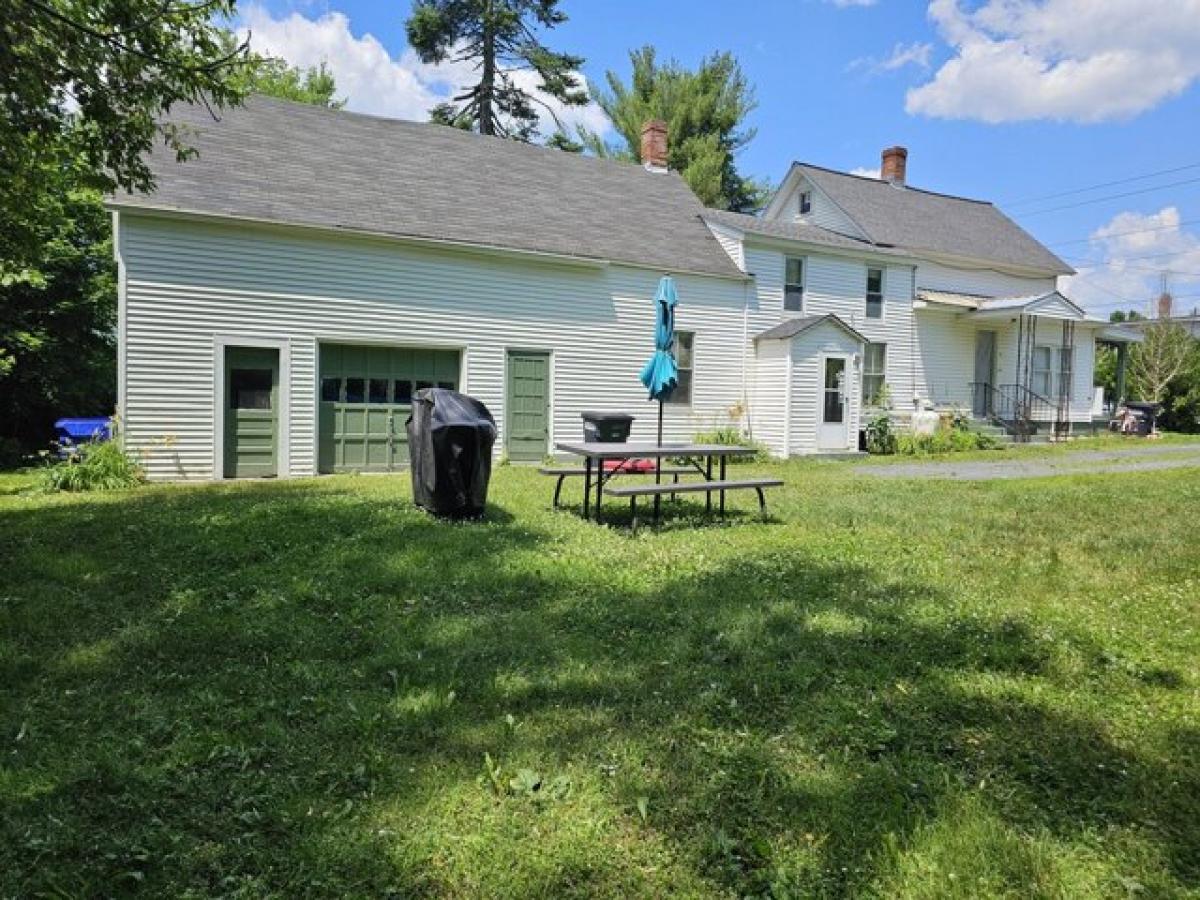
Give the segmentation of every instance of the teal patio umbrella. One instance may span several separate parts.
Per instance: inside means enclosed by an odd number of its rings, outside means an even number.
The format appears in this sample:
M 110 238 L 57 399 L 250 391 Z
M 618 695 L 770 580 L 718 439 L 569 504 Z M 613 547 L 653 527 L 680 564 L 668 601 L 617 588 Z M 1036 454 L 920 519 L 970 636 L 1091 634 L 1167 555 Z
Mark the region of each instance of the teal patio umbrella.
M 654 301 L 656 313 L 655 351 L 642 369 L 640 379 L 649 392 L 649 399 L 658 401 L 657 442 L 661 446 L 663 438 L 663 402 L 670 398 L 678 383 L 678 369 L 673 353 L 675 308 L 678 301 L 674 280 L 669 276 L 664 276 L 660 279 Z M 656 456 L 656 483 L 661 483 L 661 456 Z M 659 498 L 657 494 L 655 498 L 656 514 Z

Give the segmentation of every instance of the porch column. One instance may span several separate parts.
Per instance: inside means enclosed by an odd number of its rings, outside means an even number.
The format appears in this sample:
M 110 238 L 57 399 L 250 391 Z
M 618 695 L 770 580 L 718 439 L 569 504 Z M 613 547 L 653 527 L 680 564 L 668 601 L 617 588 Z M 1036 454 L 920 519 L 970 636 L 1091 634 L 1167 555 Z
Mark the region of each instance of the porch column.
M 1115 403 L 1119 404 L 1125 399 L 1126 393 L 1126 374 L 1128 358 L 1128 343 L 1121 342 L 1116 345 L 1117 350 L 1116 371 L 1116 390 Z

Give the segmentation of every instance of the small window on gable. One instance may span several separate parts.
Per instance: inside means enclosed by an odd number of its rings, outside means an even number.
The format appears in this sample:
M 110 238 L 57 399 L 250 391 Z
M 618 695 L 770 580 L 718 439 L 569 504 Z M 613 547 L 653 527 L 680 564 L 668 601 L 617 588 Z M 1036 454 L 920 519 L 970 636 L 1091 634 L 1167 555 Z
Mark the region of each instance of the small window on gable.
M 799 312 L 803 310 L 804 279 L 804 262 L 803 258 L 789 257 L 785 262 L 784 308 L 786 311 Z
M 868 268 L 867 272 L 866 295 L 866 307 L 865 314 L 867 319 L 882 319 L 884 314 L 883 279 L 883 270 L 879 268 Z
M 805 215 L 811 212 L 812 204 L 812 195 L 811 191 L 802 191 L 799 195 L 799 215 Z

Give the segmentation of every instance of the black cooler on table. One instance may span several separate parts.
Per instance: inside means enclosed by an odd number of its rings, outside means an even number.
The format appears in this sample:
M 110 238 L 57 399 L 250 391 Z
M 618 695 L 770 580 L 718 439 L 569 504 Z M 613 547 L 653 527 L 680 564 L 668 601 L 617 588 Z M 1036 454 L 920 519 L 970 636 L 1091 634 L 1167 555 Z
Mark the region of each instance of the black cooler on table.
M 588 442 L 617 443 L 623 443 L 627 441 L 634 418 L 630 415 L 622 413 L 592 412 L 582 412 L 584 440 Z
M 406 423 L 409 445 L 414 502 L 434 515 L 458 518 L 480 517 L 484 511 L 490 477 L 492 452 L 497 433 L 493 416 L 480 401 L 456 391 L 442 388 L 429 388 L 418 391 L 413 397 L 412 412 Z

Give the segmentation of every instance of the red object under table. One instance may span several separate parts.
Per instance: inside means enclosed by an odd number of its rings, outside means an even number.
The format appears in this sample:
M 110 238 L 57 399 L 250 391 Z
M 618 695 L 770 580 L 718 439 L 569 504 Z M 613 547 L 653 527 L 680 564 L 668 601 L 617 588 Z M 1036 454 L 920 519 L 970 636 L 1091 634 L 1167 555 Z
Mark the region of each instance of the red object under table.
M 604 470 L 610 472 L 617 470 L 630 473 L 641 473 L 654 472 L 656 468 L 656 464 L 654 460 L 648 459 L 626 459 L 624 460 L 608 460 L 604 461 Z

